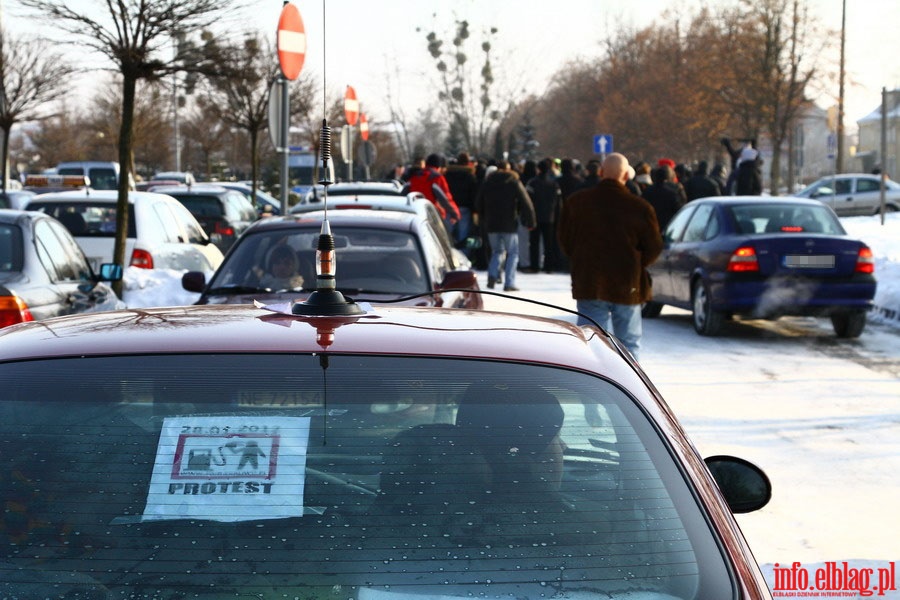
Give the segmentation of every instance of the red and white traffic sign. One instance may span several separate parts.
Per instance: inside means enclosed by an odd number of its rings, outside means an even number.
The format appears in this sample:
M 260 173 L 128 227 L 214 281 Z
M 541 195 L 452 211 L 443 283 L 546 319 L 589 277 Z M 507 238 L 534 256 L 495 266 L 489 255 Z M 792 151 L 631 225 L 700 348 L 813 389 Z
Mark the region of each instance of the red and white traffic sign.
M 351 126 L 356 125 L 359 115 L 359 103 L 356 96 L 356 93 L 353 87 L 348 85 L 345 93 L 344 106 L 346 121 Z
M 360 136 L 362 140 L 367 141 L 369 137 L 369 128 L 368 124 L 367 119 L 364 113 L 361 113 L 359 117 L 360 127 Z
M 277 49 L 279 62 L 282 74 L 287 80 L 296 80 L 302 70 L 306 52 L 306 37 L 303 22 L 298 9 L 292 3 L 286 3 L 282 10 L 278 25 L 277 38 Z

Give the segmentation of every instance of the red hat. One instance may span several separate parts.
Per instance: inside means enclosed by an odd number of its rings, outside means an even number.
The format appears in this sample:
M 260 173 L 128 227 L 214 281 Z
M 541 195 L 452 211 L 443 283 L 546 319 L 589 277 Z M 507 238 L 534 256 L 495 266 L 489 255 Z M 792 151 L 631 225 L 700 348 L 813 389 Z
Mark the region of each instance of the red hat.
M 661 158 L 658 162 L 658 166 L 668 166 L 674 169 L 676 165 L 676 163 L 671 159 L 665 158 Z

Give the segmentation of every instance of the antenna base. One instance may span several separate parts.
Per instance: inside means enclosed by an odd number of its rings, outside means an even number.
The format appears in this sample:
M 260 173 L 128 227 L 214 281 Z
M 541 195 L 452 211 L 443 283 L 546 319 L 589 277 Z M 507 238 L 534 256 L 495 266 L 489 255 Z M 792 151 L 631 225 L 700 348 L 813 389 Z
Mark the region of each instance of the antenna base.
M 315 290 L 305 301 L 293 303 L 291 310 L 292 314 L 308 316 L 351 316 L 365 314 L 361 307 L 349 299 L 345 298 L 341 292 L 334 290 Z

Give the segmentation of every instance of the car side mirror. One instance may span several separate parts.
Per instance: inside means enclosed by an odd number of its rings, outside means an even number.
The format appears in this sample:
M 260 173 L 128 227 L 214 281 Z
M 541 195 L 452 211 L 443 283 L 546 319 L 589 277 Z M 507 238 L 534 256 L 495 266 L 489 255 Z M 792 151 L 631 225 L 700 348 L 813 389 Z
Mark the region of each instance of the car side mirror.
M 733 513 L 746 513 L 758 510 L 766 505 L 771 498 L 771 484 L 767 476 L 760 468 L 746 460 L 736 457 L 724 455 L 718 455 L 706 458 L 705 462 Z
M 206 286 L 206 278 L 205 273 L 197 271 L 190 271 L 183 274 L 182 279 L 182 288 L 190 292 L 202 293 Z
M 439 285 L 440 289 L 474 289 L 477 283 L 477 277 L 476 272 L 469 270 L 463 271 L 453 271 L 447 272 Z
M 100 265 L 98 277 L 98 281 L 111 281 L 109 282 L 120 281 L 123 277 L 123 269 L 122 265 L 115 263 L 104 263 Z

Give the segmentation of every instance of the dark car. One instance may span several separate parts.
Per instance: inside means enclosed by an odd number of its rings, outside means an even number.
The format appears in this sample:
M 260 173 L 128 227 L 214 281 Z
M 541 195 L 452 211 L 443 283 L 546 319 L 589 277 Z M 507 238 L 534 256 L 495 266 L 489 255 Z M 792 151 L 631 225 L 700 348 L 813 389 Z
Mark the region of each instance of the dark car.
M 111 269 L 112 265 L 103 265 L 102 272 L 116 274 L 100 277 L 93 272 L 83 252 L 64 226 L 56 220 L 42 213 L 13 210 L 0 210 L 0 328 L 18 323 L 77 313 L 107 311 L 125 307 L 112 289 L 104 283 L 121 277 L 121 269 Z
M 180 201 L 195 217 L 214 244 L 225 254 L 247 227 L 259 218 L 255 208 L 241 192 L 210 184 L 198 184 L 196 185 L 156 186 L 150 188 L 153 192 L 169 195 Z
M 269 306 L 195 306 L 122 311 L 98 318 L 70 317 L 0 331 L 0 494 L 5 500 L 0 542 L 0 595 L 11 598 L 265 598 L 358 600 L 569 599 L 671 599 L 760 600 L 771 596 L 731 512 L 761 508 L 771 495 L 767 478 L 756 466 L 732 457 L 701 458 L 647 376 L 613 338 L 597 328 L 507 313 L 428 308 L 368 306 L 339 316 L 301 304 L 303 316 Z
M 644 306 L 644 317 L 656 317 L 664 304 L 692 310 L 695 330 L 702 335 L 715 335 L 721 332 L 725 320 L 735 315 L 756 319 L 771 319 L 791 315 L 828 316 L 838 337 L 858 337 L 865 327 L 867 311 L 871 308 L 876 288 L 873 253 L 862 241 L 850 239 L 831 209 L 817 201 L 786 197 L 714 197 L 691 202 L 677 213 L 663 234 L 665 247 L 658 261 L 649 268 L 653 283 L 653 301 Z
M 415 207 L 402 210 L 341 209 L 329 211 L 329 220 L 336 229 L 335 242 L 340 256 L 337 264 L 339 291 L 352 297 L 364 297 L 379 300 L 393 300 L 401 296 L 443 290 L 448 291 L 411 300 L 415 304 L 481 309 L 484 303 L 479 295 L 455 290 L 478 290 L 477 276 L 461 253 L 453 248 L 439 217 L 428 201 L 424 200 Z M 244 233 L 207 284 L 203 273 L 190 272 L 183 276 L 183 285 L 188 291 L 202 292 L 199 304 L 245 303 L 303 298 L 316 283 L 315 262 L 316 248 L 324 212 L 315 212 L 264 219 L 257 222 Z
M 217 185 L 240 192 L 249 200 L 253 203 L 259 215 L 277 215 L 281 214 L 281 201 L 259 188 L 256 189 L 255 200 L 253 194 L 253 190 L 251 186 L 240 182 L 216 182 Z

